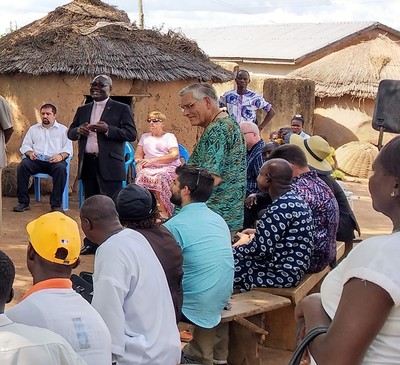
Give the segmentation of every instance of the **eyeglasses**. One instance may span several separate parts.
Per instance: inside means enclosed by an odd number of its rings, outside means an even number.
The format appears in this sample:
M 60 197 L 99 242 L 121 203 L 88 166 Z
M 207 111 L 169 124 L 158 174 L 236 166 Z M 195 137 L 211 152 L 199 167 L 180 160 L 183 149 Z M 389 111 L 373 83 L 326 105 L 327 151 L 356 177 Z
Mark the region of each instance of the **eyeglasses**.
M 108 84 L 100 82 L 94 82 L 90 83 L 90 86 L 92 87 L 96 87 L 105 88 L 103 87 L 108 86 Z
M 201 171 L 202 170 L 198 169 L 198 172 L 196 184 L 194 189 L 190 191 L 192 192 L 190 193 L 194 193 L 197 189 L 199 184 L 200 179 Z
M 191 110 L 196 103 L 201 100 L 203 99 L 198 99 L 200 100 L 197 100 L 189 104 L 183 105 L 180 106 L 181 111 L 182 113 L 186 111 Z
M 157 118 L 149 118 L 148 120 L 147 118 L 147 123 L 155 123 L 162 122 L 162 120 Z

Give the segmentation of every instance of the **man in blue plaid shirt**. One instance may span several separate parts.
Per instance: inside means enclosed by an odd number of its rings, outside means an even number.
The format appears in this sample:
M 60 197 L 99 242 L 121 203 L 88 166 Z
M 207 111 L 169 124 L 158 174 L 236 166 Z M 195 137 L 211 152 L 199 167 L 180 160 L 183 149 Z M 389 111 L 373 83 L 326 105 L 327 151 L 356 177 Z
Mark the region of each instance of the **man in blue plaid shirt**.
M 247 170 L 246 197 L 250 195 L 258 192 L 257 183 L 257 177 L 260 169 L 263 164 L 262 149 L 264 147 L 264 143 L 260 136 L 259 130 L 256 124 L 251 122 L 243 122 L 239 125 L 244 135 L 247 149 L 247 154 L 246 158 Z M 248 228 L 253 226 L 256 215 L 259 209 L 245 207 L 244 212 L 244 228 Z

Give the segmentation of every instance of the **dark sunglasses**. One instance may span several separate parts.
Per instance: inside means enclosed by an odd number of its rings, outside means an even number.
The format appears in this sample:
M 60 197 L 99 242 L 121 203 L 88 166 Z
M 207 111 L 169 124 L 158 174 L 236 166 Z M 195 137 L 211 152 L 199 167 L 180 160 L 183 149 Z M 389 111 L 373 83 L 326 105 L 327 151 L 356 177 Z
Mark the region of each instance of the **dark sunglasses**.
M 149 118 L 148 120 L 147 118 L 147 123 L 155 123 L 162 122 L 162 120 L 157 118 Z

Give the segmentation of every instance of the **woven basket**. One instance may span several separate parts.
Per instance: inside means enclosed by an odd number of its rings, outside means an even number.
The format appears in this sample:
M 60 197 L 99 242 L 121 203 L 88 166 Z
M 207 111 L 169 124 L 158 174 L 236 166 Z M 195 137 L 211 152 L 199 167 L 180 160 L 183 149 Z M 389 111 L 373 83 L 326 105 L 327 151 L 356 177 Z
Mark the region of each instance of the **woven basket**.
M 348 175 L 361 178 L 367 178 L 371 175 L 372 169 L 372 164 L 378 154 L 378 149 L 373 145 L 369 143 L 365 142 L 354 141 L 346 144 L 340 147 L 336 151 L 336 158 L 338 163 L 339 169 Z

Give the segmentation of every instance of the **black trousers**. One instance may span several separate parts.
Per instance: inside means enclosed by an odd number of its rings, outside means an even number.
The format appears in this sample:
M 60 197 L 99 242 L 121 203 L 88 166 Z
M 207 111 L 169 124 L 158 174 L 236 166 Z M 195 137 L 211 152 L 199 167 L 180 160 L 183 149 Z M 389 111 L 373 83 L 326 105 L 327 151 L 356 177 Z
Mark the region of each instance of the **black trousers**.
M 85 199 L 99 194 L 108 196 L 113 199 L 113 195 L 122 188 L 122 181 L 108 181 L 104 180 L 100 173 L 99 164 L 99 160 L 97 154 L 93 154 L 85 153 L 83 161 L 81 177 L 83 183 L 84 191 L 84 195 Z
M 122 187 L 122 181 L 107 181 L 102 178 L 99 167 L 99 160 L 97 154 L 84 153 L 84 156 L 82 168 L 81 177 L 83 183 L 84 191 L 84 195 L 85 199 L 98 194 L 109 196 L 111 199 L 115 193 L 119 191 Z M 88 246 L 97 247 L 97 245 L 86 237 L 84 239 L 84 246 Z
M 29 158 L 24 158 L 18 166 L 17 171 L 17 190 L 18 202 L 24 204 L 29 204 L 30 200 L 28 189 L 29 180 L 30 176 L 40 173 L 45 173 L 53 177 L 53 189 L 50 198 L 50 203 L 52 207 L 60 207 L 62 203 L 62 196 L 66 182 L 67 175 L 66 168 L 66 162 L 62 161 L 57 163 L 51 163 L 39 160 L 32 160 Z

